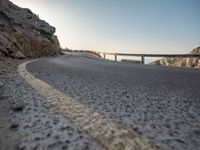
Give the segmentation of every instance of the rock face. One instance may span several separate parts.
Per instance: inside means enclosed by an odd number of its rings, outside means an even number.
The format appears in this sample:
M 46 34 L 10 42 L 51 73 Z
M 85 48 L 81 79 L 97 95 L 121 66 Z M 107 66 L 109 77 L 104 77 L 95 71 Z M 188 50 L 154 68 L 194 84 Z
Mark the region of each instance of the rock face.
M 200 68 L 200 58 L 165 58 L 158 60 L 152 63 L 152 64 L 159 65 L 171 66 L 180 67 L 191 67 Z M 194 49 L 189 53 L 192 54 L 200 54 L 200 47 Z
M 40 20 L 38 16 L 35 14 L 29 9 L 27 9 L 21 8 L 15 5 L 11 2 L 7 0 L 0 0 L 0 56 L 12 56 L 16 54 L 16 53 L 25 55 L 25 57 L 32 57 L 51 56 L 61 54 L 61 50 L 58 39 L 57 38 L 54 34 L 55 32 L 55 28 L 51 26 L 46 22 L 42 20 Z

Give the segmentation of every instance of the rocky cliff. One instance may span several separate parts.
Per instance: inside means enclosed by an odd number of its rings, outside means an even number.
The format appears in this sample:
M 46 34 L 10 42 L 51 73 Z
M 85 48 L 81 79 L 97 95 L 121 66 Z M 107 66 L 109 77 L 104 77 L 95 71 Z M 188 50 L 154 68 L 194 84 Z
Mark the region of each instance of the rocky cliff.
M 55 32 L 55 28 L 51 26 L 46 22 L 42 20 L 40 20 L 38 16 L 31 11 L 30 9 L 21 8 L 15 5 L 11 2 L 8 0 L 0 0 L 0 56 L 24 57 L 32 57 L 51 56 L 61 54 L 61 51 L 58 39 L 57 38 L 54 34 Z
M 152 64 L 159 65 L 171 66 L 180 67 L 191 67 L 200 68 L 200 58 L 165 58 L 158 60 L 152 63 Z M 200 54 L 200 47 L 194 49 L 189 53 L 192 54 Z

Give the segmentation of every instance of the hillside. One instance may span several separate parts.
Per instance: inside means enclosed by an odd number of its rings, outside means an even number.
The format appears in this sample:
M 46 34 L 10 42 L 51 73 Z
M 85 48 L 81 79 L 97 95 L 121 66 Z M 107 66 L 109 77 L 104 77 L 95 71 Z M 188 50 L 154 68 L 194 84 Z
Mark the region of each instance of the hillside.
M 17 57 L 15 58 L 22 57 L 30 57 L 34 58 L 44 56 L 51 56 L 61 54 L 61 51 L 58 39 L 57 38 L 54 34 L 56 29 L 43 20 L 38 19 L 40 18 L 29 9 L 25 8 L 21 8 L 17 6 L 11 2 L 7 0 L 0 0 L 0 56 L 13 57 Z
M 152 63 L 152 64 L 157 65 L 173 66 L 178 67 L 189 67 L 200 68 L 200 58 L 165 58 L 158 60 Z M 199 47 L 197 48 L 196 48 L 190 51 L 189 53 L 192 54 L 200 54 L 200 47 Z

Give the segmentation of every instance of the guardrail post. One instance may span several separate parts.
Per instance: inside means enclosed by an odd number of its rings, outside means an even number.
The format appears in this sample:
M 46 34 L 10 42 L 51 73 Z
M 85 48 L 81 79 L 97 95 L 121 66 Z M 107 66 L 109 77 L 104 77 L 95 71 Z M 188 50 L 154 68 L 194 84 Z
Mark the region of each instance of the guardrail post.
M 144 56 L 141 56 L 141 63 L 144 64 L 145 63 Z
M 115 54 L 114 57 L 115 57 L 115 61 L 117 61 L 117 54 Z

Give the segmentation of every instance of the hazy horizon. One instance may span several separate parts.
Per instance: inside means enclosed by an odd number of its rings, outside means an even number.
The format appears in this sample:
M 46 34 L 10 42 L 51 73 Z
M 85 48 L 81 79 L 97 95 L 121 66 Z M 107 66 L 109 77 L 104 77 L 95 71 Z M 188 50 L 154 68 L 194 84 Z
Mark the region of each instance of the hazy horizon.
M 136 53 L 186 53 L 190 50 L 199 46 L 200 46 L 200 12 L 199 8 L 200 4 L 200 0 L 170 0 L 166 1 L 156 0 L 141 0 L 143 1 L 135 0 L 127 0 L 123 1 L 117 0 L 101 1 L 97 0 L 62 0 L 58 1 L 50 0 L 10 0 L 15 4 L 21 7 L 30 8 L 34 13 L 38 14 L 40 18 L 46 21 L 56 28 L 56 32 L 62 48 L 79 49 L 87 49 L 91 50 L 115 52 Z

